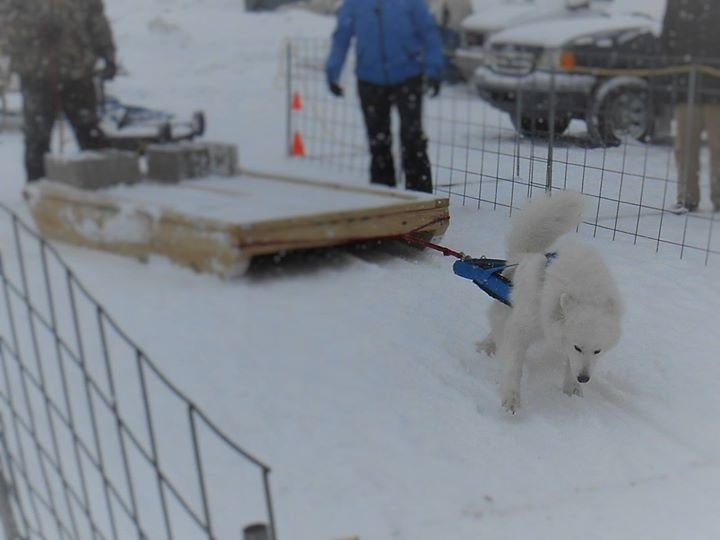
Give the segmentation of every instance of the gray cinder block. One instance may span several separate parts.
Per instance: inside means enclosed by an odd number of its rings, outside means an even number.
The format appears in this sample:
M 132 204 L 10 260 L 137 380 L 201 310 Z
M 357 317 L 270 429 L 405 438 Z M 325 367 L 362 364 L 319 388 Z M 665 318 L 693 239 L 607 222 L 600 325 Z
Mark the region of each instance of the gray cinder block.
M 83 151 L 74 154 L 58 155 L 46 154 L 44 159 L 46 170 L 46 177 L 51 180 L 67 184 L 82 189 L 96 189 L 124 183 L 131 184 L 140 182 L 142 178 L 137 155 L 133 152 L 109 149 L 93 151 Z
M 207 148 L 209 154 L 211 166 L 211 174 L 216 176 L 231 177 L 239 174 L 239 159 L 237 146 L 231 144 L 212 142 L 207 142 L 203 143 Z
M 172 183 L 187 179 L 214 176 L 235 176 L 239 171 L 237 147 L 229 144 L 206 142 L 183 142 L 174 144 L 152 145 L 147 148 L 147 176 L 153 180 Z

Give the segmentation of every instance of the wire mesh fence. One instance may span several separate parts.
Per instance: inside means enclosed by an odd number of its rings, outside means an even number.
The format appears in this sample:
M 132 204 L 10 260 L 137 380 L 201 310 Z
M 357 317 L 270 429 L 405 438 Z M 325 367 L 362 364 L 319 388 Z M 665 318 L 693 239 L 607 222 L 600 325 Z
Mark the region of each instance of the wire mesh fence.
M 495 50 L 469 82 L 445 86 L 439 97 L 424 101 L 424 118 L 436 194 L 449 197 L 451 204 L 511 211 L 537 192 L 552 189 L 575 189 L 586 195 L 588 211 L 583 229 L 594 236 L 625 240 L 707 264 L 720 254 L 720 217 L 713 207 L 720 205 L 720 185 L 711 193 L 711 178 L 717 179 L 720 156 L 715 130 L 707 108 L 717 107 L 720 97 L 715 81 L 720 79 L 712 68 L 695 70 L 653 55 L 613 53 L 611 64 L 607 53 L 582 51 L 568 59 L 563 51 L 516 47 L 511 50 Z M 367 179 L 370 161 L 363 119 L 357 96 L 352 65 L 345 66 L 343 99 L 329 94 L 323 68 L 330 40 L 294 39 L 287 47 L 288 109 L 288 149 L 301 137 L 304 157 L 335 169 Z M 700 206 L 685 214 L 670 211 L 676 200 L 687 196 L 677 177 L 693 176 L 693 167 L 700 169 Z M 680 144 L 702 128 L 707 128 L 707 142 L 698 150 L 699 164 L 694 164 L 692 144 Z M 696 111 L 694 122 L 679 124 L 675 119 L 683 108 Z M 397 170 L 401 170 L 398 137 L 393 137 Z M 709 146 L 716 147 L 711 160 Z
M 0 505 L 7 538 L 39 539 L 240 539 L 243 526 L 260 523 L 266 525 L 269 539 L 277 538 L 269 480 L 270 468 L 227 437 L 196 404 L 186 397 L 124 332 L 79 281 L 55 250 L 7 208 L 0 204 L 0 443 L 0 489 Z

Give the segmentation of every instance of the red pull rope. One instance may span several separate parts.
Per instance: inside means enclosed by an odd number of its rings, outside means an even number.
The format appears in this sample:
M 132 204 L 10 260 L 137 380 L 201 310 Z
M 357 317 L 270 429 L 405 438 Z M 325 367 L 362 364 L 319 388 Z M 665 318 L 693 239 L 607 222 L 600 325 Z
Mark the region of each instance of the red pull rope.
M 408 233 L 399 237 L 400 238 L 410 243 L 421 245 L 421 246 L 435 250 L 441 253 L 445 256 L 451 256 L 462 260 L 466 258 L 465 254 L 426 240 L 417 236 L 412 233 Z

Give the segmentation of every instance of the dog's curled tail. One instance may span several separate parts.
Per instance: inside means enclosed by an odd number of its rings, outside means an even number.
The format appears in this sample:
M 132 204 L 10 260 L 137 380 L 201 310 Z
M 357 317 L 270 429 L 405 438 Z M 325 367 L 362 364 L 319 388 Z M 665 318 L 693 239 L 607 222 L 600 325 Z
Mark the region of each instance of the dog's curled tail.
M 556 191 L 551 194 L 533 199 L 527 207 L 513 216 L 511 223 L 511 227 L 506 239 L 507 245 L 507 256 L 509 260 L 514 260 L 524 253 L 545 253 L 559 237 L 576 228 L 582 222 L 583 198 L 581 194 L 575 191 Z

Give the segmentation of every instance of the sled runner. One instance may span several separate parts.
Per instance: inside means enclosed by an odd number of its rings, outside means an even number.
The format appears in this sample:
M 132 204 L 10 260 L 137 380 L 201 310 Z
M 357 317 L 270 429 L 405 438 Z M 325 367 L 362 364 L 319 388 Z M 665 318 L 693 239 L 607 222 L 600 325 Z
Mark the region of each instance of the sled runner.
M 148 145 L 192 140 L 203 135 L 205 131 L 206 123 L 204 113 L 200 111 L 195 112 L 189 120 L 182 121 L 177 119 L 173 114 L 143 107 L 123 104 L 120 100 L 112 96 L 104 96 L 99 107 L 103 130 L 107 137 L 112 148 L 134 151 L 143 154 Z
M 476 259 L 467 257 L 457 261 L 453 264 L 453 270 L 456 275 L 472 280 L 476 285 L 491 297 L 511 307 L 510 296 L 512 289 L 512 281 L 501 274 L 506 269 L 516 265 L 508 265 L 506 260 L 482 258 Z M 546 265 L 556 258 L 557 253 L 549 253 L 545 255 L 547 259 Z

